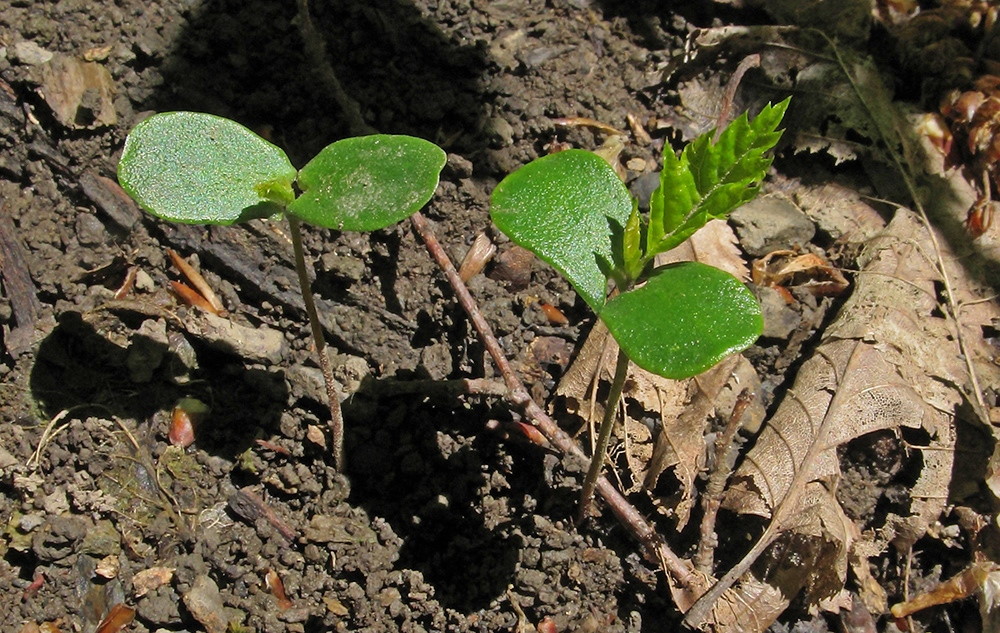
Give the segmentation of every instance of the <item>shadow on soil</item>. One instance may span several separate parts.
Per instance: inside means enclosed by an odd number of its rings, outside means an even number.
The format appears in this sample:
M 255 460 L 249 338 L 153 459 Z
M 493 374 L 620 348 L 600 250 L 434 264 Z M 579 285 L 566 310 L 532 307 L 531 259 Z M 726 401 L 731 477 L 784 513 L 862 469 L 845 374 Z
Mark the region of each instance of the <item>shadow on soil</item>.
M 490 452 L 477 445 L 481 440 L 468 440 L 459 428 L 477 424 L 487 414 L 473 410 L 452 408 L 455 402 L 445 402 L 440 406 L 413 403 L 416 398 L 387 398 L 365 403 L 365 390 L 378 391 L 369 383 L 356 398 L 356 406 L 344 406 L 349 432 L 347 437 L 348 475 L 352 483 L 351 499 L 374 516 L 385 518 L 403 542 L 397 566 L 419 570 L 435 590 L 435 597 L 443 606 L 468 613 L 485 608 L 511 584 L 523 542 L 500 526 L 491 530 L 485 525 L 481 507 L 483 490 L 494 467 L 488 463 Z
M 253 443 L 256 429 L 273 429 L 278 427 L 282 408 L 288 397 L 283 376 L 279 373 L 245 368 L 239 359 L 208 350 L 197 349 L 200 368 L 191 373 L 190 382 L 178 385 L 172 379 L 185 371 L 181 359 L 161 343 L 143 335 L 133 335 L 124 347 L 111 342 L 75 311 L 60 315 L 58 326 L 40 344 L 29 382 L 32 398 L 49 420 L 61 411 L 93 408 L 118 418 L 154 423 L 154 415 L 162 411 L 171 411 L 179 399 L 186 396 L 197 397 L 210 406 L 212 423 L 198 430 L 199 446 L 210 453 L 229 457 L 242 452 Z M 151 429 L 166 434 L 166 420 L 157 419 Z
M 300 165 L 328 144 L 348 134 L 342 114 L 305 53 L 294 0 L 208 0 L 192 13 L 169 58 L 162 61 L 162 87 L 147 99 L 147 107 L 158 110 L 192 109 L 230 117 L 268 135 L 288 151 L 293 163 Z M 487 64 L 480 48 L 452 43 L 406 1 L 376 0 L 372 2 L 311 2 L 314 25 L 325 40 L 329 62 L 347 94 L 358 103 L 364 121 L 382 133 L 406 133 L 435 141 L 449 150 L 468 154 L 486 146 L 481 136 L 483 98 L 477 83 Z
M 347 406 L 349 471 L 353 502 L 388 520 L 404 542 L 398 565 L 420 570 L 436 590 L 435 598 L 446 606 L 464 610 L 480 609 L 504 592 L 513 574 L 520 547 L 518 539 L 487 528 L 473 505 L 476 492 L 485 484 L 483 458 L 466 443 L 452 452 L 439 446 L 443 436 L 438 431 L 464 412 L 438 411 L 410 400 L 378 404 L 378 415 L 364 421 Z M 308 59 L 298 27 L 295 0 L 208 0 L 191 12 L 167 59 L 148 59 L 148 65 L 161 67 L 162 86 L 144 100 L 146 108 L 161 111 L 186 109 L 213 113 L 240 121 L 285 148 L 294 164 L 301 165 L 326 145 L 348 134 L 343 115 Z M 327 57 L 346 93 L 358 103 L 364 121 L 381 132 L 410 134 L 434 141 L 449 151 L 473 155 L 488 147 L 482 131 L 484 98 L 478 83 L 488 64 L 482 47 L 456 44 L 423 17 L 409 2 L 396 0 L 365 2 L 310 3 L 314 24 L 325 40 Z M 390 282 L 394 262 L 378 262 L 377 269 L 387 268 Z M 389 305 L 397 298 L 387 295 Z

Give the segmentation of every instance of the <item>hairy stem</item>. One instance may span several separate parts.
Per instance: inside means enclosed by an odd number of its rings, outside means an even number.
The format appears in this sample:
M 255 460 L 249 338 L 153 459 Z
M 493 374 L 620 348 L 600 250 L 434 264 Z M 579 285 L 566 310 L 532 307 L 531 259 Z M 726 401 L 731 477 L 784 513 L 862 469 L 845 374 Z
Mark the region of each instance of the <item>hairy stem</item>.
M 300 221 L 292 215 L 286 215 L 288 219 L 297 275 L 312 334 L 318 362 L 323 376 L 331 419 L 329 424 L 331 434 L 332 452 L 336 471 L 343 472 L 344 467 L 344 423 L 336 384 L 334 380 L 323 333 L 311 288 L 310 276 L 305 259 L 301 236 Z
M 608 397 L 605 403 L 605 409 L 597 440 L 588 471 L 583 482 L 578 512 L 578 523 L 582 525 L 587 519 L 593 499 L 598 478 L 602 473 L 607 456 L 607 449 L 613 429 L 619 402 L 627 375 L 629 364 L 629 358 L 623 350 L 619 349 L 614 377 Z

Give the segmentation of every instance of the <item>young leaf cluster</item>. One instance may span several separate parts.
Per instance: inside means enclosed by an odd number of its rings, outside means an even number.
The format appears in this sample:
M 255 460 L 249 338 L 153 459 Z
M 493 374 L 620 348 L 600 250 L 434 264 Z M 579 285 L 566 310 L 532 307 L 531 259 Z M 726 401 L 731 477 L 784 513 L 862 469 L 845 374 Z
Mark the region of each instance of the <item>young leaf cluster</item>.
M 745 113 L 713 139 L 714 131 L 697 138 L 677 156 L 669 146 L 665 148 L 659 186 L 652 196 L 648 219 L 639 214 L 638 205 L 614 171 L 602 158 L 582 150 L 569 150 L 540 158 L 506 177 L 492 194 L 491 216 L 495 224 L 515 242 L 528 249 L 558 270 L 610 329 L 623 351 L 639 366 L 665 377 L 684 378 L 704 371 L 729 354 L 745 349 L 759 336 L 763 325 L 758 303 L 740 281 L 718 269 L 692 261 L 653 269 L 653 257 L 680 244 L 711 219 L 726 217 L 736 207 L 754 198 L 772 160 L 768 153 L 781 137 L 777 129 L 789 100 L 766 108 L 751 121 Z M 608 294 L 612 281 L 618 292 Z
M 665 148 L 659 186 L 651 196 L 648 226 L 644 226 L 636 209 L 630 217 L 625 230 L 623 256 L 626 279 L 636 281 L 656 254 L 668 251 L 679 245 L 712 219 L 724 219 L 731 211 L 755 198 L 759 191 L 759 186 L 773 159 L 767 152 L 775 146 L 781 135 L 777 128 L 788 104 L 786 100 L 774 106 L 768 105 L 750 122 L 746 112 L 736 119 L 713 140 L 714 130 L 698 137 L 677 156 L 669 147 Z

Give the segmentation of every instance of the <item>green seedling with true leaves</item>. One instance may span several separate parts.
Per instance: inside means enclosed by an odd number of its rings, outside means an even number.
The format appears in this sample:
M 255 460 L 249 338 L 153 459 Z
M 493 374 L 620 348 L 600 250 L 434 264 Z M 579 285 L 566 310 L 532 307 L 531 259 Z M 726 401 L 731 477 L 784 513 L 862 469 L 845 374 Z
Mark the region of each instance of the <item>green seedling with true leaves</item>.
M 197 224 L 232 224 L 256 218 L 283 216 L 288 220 L 300 285 L 329 399 L 335 461 L 338 468 L 343 466 L 343 431 L 342 418 L 303 252 L 300 221 L 339 231 L 371 231 L 387 227 L 417 212 L 434 195 L 446 157 L 444 151 L 429 141 L 407 136 L 381 134 L 339 140 L 324 148 L 300 170 L 296 170 L 283 150 L 234 121 L 209 114 L 192 112 L 170 112 L 153 115 L 136 126 L 127 137 L 117 170 L 121 187 L 146 211 L 167 221 Z
M 583 150 L 568 150 L 537 159 L 506 177 L 492 193 L 491 216 L 496 225 L 516 243 L 530 250 L 562 274 L 607 327 L 618 344 L 620 352 L 591 466 L 582 490 L 581 519 L 586 516 L 604 460 L 629 361 L 653 373 L 677 380 L 704 372 L 728 355 L 747 349 L 759 336 L 763 325 L 760 307 L 752 293 L 734 276 L 701 262 L 687 262 L 654 267 L 654 257 L 679 245 L 710 220 L 725 217 L 737 207 L 755 198 L 772 160 L 768 153 L 781 137 L 777 128 L 788 105 L 788 101 L 766 107 L 751 122 L 745 113 L 713 138 L 714 130 L 691 142 L 678 157 L 668 144 L 664 150 L 660 185 L 651 197 L 648 218 L 639 213 L 638 204 L 609 164 L 596 154 Z

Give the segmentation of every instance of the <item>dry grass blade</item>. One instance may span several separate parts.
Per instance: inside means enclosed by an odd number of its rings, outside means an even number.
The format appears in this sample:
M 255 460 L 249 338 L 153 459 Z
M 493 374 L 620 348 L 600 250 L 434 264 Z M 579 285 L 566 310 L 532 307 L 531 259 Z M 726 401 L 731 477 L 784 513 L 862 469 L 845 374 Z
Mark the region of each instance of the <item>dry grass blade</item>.
M 204 299 L 210 307 L 208 310 L 217 315 L 222 316 L 226 314 L 225 308 L 211 287 L 198 270 L 193 267 L 173 249 L 167 249 L 167 253 L 174 265 L 184 276 Z M 178 289 L 174 287 L 175 291 Z

